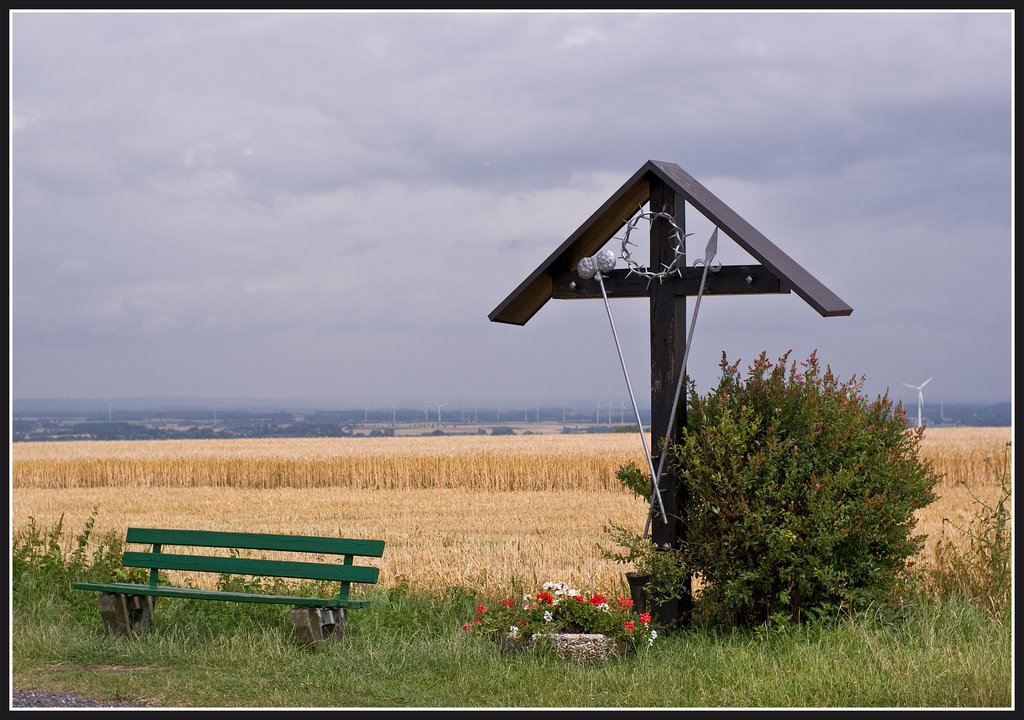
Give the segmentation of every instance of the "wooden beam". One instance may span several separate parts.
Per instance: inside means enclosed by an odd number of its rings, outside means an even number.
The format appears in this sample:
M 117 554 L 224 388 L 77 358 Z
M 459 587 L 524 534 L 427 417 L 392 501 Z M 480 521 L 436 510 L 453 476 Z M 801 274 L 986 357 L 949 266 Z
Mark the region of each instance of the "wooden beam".
M 766 268 L 759 265 L 741 265 L 737 266 L 724 266 L 717 272 L 708 272 L 704 295 L 788 294 L 791 290 Z M 649 298 L 658 286 L 669 286 L 675 296 L 694 296 L 698 294 L 703 273 L 702 268 L 686 268 L 683 277 L 674 276 L 663 281 L 651 280 L 624 269 L 614 270 L 604 275 L 604 287 L 609 298 Z M 582 280 L 574 269 L 554 277 L 552 281 L 551 297 L 555 299 L 598 299 L 602 297 L 596 279 Z
M 672 285 L 652 283 L 650 295 L 651 417 L 652 456 L 656 469 L 661 465 L 662 444 L 668 435 L 669 445 L 678 444 L 687 421 L 685 397 L 673 408 L 676 387 L 685 350 L 686 328 L 686 294 L 676 294 Z M 652 518 L 651 539 L 658 547 L 679 549 L 686 540 L 686 511 L 688 499 L 685 486 L 677 478 L 667 457 L 659 488 L 666 517 L 657 514 Z M 653 211 L 671 214 L 685 239 L 684 200 L 667 183 L 651 181 L 650 207 Z M 663 220 L 652 222 L 650 229 L 650 267 L 668 266 L 673 260 L 675 250 L 671 225 Z M 689 623 L 692 606 L 689 578 L 683 598 L 664 603 L 655 610 L 659 620 L 666 628 Z M 673 432 L 667 434 L 670 424 Z

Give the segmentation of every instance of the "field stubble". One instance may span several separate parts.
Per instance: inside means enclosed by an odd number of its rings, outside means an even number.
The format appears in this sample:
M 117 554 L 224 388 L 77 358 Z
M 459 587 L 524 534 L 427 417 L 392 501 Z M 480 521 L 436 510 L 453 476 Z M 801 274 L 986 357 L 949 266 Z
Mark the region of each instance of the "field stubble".
M 367 438 L 29 443 L 13 444 L 11 495 L 12 533 L 34 520 L 38 527 L 50 528 L 62 518 L 67 535 L 76 536 L 96 508 L 94 537 L 109 531 L 122 535 L 127 526 L 152 526 L 375 538 L 386 539 L 385 555 L 379 562 L 382 584 L 406 583 L 413 589 L 439 589 L 460 585 L 492 593 L 505 592 L 518 581 L 528 590 L 547 580 L 562 580 L 582 590 L 621 590 L 625 568 L 601 557 L 600 549 L 611 545 L 603 530 L 609 522 L 642 530 L 646 506 L 619 485 L 614 472 L 627 460 L 646 465 L 636 434 L 494 437 Z M 942 476 L 936 502 L 919 512 L 917 532 L 928 537 L 920 559 L 926 564 L 941 534 L 968 525 L 979 500 L 993 506 L 1000 497 L 1000 479 L 1012 428 L 934 428 L 926 431 L 920 454 Z

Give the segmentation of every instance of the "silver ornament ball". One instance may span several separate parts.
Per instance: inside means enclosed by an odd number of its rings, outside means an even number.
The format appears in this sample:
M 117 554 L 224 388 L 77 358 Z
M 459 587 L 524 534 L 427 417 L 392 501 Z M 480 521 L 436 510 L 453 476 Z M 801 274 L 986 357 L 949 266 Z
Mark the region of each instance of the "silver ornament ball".
M 595 263 L 592 257 L 584 257 L 578 262 L 577 271 L 580 277 L 585 280 L 593 278 L 596 273 Z
M 598 271 L 603 273 L 608 272 L 614 269 L 616 264 L 616 259 L 614 253 L 610 250 L 606 248 L 599 251 L 594 257 L 595 264 Z

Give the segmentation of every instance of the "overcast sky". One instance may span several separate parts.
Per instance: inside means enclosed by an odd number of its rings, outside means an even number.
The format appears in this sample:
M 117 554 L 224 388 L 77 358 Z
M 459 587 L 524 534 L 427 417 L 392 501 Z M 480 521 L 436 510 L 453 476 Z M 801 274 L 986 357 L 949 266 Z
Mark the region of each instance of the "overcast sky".
M 678 164 L 854 309 L 849 317 L 823 317 L 797 295 L 707 296 L 699 304 L 688 370 L 702 392 L 714 388 L 722 354 L 748 365 L 762 351 L 800 361 L 813 351 L 842 378 L 865 376 L 865 391 L 916 406 L 917 391 L 903 386 L 927 381 L 925 402 L 1009 402 L 1013 383 L 1013 14 L 1002 11 L 899 13 L 472 13 L 10 13 L 11 390 L 14 398 L 295 398 L 337 408 L 432 402 L 465 405 L 629 400 L 603 302 L 550 300 L 524 327 L 490 322 L 487 315 L 649 159 Z M 649 405 L 649 305 L 638 299 L 610 303 L 629 376 L 641 406 Z M 701 255 L 712 227 L 687 208 L 690 255 Z M 719 259 L 727 265 L 751 260 L 729 237 L 719 237 Z

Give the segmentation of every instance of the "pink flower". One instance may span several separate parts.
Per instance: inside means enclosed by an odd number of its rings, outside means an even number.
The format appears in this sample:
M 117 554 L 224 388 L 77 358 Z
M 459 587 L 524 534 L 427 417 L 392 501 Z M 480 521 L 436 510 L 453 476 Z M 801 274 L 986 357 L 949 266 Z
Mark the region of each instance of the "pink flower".
M 471 623 L 466 623 L 462 624 L 462 629 L 467 632 L 471 631 L 472 627 Z

